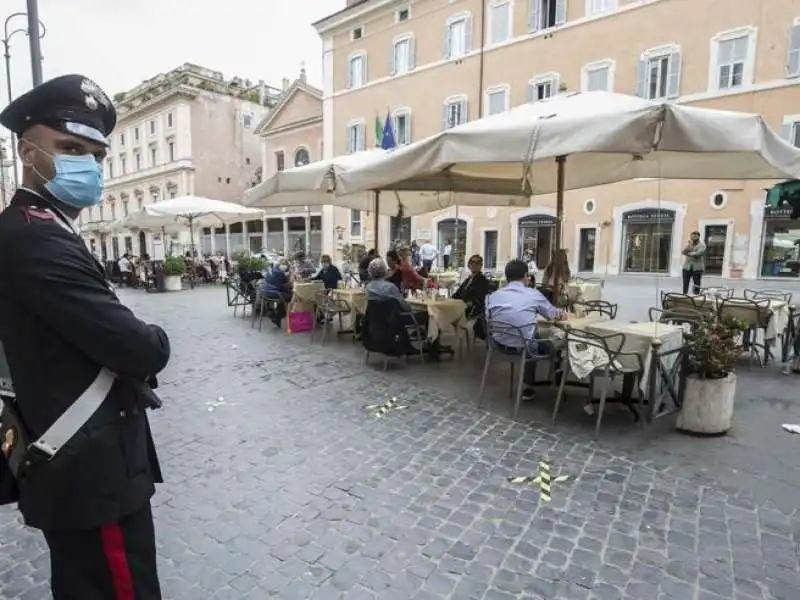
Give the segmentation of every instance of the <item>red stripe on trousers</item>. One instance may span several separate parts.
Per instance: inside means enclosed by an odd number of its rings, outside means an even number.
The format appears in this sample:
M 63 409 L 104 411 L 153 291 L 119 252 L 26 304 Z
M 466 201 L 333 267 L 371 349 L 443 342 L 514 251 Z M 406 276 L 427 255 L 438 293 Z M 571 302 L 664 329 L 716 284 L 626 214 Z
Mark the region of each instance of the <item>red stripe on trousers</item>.
M 118 524 L 114 523 L 101 526 L 101 534 L 103 549 L 110 570 L 115 591 L 115 600 L 135 600 L 133 583 L 126 555 L 122 531 Z

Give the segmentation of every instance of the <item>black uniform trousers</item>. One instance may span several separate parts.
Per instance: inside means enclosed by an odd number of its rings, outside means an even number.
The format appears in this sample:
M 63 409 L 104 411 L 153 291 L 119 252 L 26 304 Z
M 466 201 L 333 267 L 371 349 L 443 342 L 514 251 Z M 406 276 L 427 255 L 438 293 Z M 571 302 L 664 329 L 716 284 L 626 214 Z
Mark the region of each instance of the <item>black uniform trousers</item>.
M 693 293 L 696 295 L 700 294 L 703 271 L 699 271 L 692 269 L 683 269 L 682 273 L 683 279 L 683 294 L 687 295 L 690 285 L 690 281 L 693 285 Z
M 107 524 L 92 530 L 62 530 L 45 532 L 45 537 L 50 549 L 51 563 L 51 585 L 54 600 L 162 600 L 157 573 L 155 538 L 151 507 L 149 501 L 145 507 L 115 523 Z

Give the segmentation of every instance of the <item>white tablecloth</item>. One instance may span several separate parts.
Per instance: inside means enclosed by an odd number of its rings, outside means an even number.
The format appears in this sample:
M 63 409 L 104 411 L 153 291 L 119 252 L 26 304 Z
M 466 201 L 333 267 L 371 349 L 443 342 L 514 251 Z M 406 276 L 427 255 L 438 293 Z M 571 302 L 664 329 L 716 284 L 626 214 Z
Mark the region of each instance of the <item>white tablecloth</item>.
M 611 320 L 591 322 L 576 327 L 576 329 L 585 329 L 592 333 L 599 335 L 607 335 L 615 333 L 621 333 L 625 335 L 625 341 L 622 347 L 622 352 L 635 353 L 641 357 L 644 370 L 640 386 L 642 393 L 646 392 L 652 360 L 651 349 L 651 343 L 653 339 L 659 339 L 662 344 L 659 352 L 663 353 L 680 348 L 683 344 L 683 329 L 678 326 L 654 322 L 634 323 L 627 323 L 620 321 Z M 665 368 L 670 369 L 674 364 L 677 357 L 677 353 L 662 359 Z M 633 366 L 635 363 L 628 363 L 632 359 L 622 356 L 619 361 L 626 366 Z M 612 349 L 617 348 L 618 341 L 608 344 Z
M 426 309 L 429 315 L 428 332 L 428 340 L 435 340 L 443 332 L 452 332 L 459 335 L 461 329 L 466 329 L 466 303 L 460 300 L 439 298 L 433 299 L 422 299 L 408 298 L 408 304 L 414 309 Z

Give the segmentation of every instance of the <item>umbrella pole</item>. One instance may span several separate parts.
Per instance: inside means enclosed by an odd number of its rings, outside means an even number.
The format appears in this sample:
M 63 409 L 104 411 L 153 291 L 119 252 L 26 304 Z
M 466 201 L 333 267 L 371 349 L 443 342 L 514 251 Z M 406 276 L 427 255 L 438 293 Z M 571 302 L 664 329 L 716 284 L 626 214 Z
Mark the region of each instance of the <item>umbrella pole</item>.
M 563 234 L 564 200 L 565 174 L 566 155 L 556 157 L 557 169 L 556 211 L 557 217 L 555 236 L 555 249 L 558 250 L 562 248 Z
M 375 221 L 374 226 L 374 247 L 377 252 L 378 250 L 378 243 L 379 221 L 380 195 L 380 191 L 375 191 L 375 206 L 374 217 Z

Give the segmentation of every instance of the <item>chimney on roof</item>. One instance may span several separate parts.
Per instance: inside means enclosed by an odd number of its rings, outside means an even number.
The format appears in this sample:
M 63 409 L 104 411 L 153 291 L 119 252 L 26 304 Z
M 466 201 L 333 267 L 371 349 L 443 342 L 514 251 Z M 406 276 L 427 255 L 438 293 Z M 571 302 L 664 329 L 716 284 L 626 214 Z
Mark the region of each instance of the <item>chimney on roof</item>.
M 290 85 L 290 82 L 288 78 L 284 77 L 282 80 L 282 89 L 283 91 L 287 90 Z
M 258 95 L 259 105 L 265 106 L 266 102 L 266 86 L 265 81 L 260 79 L 258 83 Z
M 305 61 L 304 61 L 300 63 L 300 70 L 299 79 L 301 83 L 306 83 L 306 65 Z

